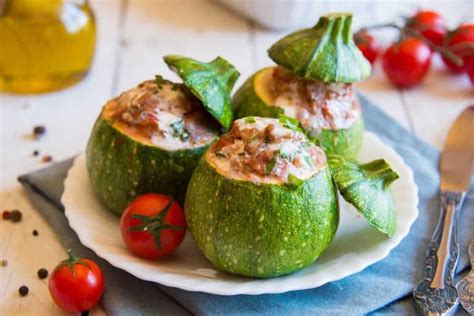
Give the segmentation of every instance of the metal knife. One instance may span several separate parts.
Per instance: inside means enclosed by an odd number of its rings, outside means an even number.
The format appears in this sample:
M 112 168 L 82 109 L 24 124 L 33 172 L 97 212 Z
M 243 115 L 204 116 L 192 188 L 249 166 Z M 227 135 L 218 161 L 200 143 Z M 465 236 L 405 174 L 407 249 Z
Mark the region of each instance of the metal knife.
M 442 154 L 440 163 L 441 181 L 441 206 L 438 222 L 426 253 L 424 278 L 415 288 L 413 292 L 414 299 L 419 308 L 427 315 L 443 315 L 457 305 L 459 298 L 454 282 L 454 273 L 458 259 L 459 249 L 457 227 L 463 201 L 467 191 L 469 191 L 472 174 L 474 170 L 474 104 L 464 110 L 450 129 Z

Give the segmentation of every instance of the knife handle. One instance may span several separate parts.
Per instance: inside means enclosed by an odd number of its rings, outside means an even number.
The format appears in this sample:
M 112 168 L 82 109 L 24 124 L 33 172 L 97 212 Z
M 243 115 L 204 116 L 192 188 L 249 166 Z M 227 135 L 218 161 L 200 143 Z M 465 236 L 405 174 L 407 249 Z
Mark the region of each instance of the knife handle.
M 413 295 L 415 301 L 425 314 L 436 315 L 444 314 L 457 304 L 458 300 L 458 294 L 453 280 L 456 266 L 458 260 L 459 248 L 457 233 L 457 223 L 460 211 L 465 195 L 465 193 L 453 192 L 446 191 L 441 193 L 441 206 L 439 219 L 434 233 L 426 253 L 424 279 L 414 288 Z

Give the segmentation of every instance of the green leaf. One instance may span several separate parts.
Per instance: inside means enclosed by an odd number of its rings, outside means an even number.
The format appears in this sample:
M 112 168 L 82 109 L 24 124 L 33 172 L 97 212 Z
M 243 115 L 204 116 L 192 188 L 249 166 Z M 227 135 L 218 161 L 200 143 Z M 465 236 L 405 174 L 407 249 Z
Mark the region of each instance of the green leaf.
M 180 120 L 170 124 L 171 129 L 172 127 L 173 135 L 174 137 L 178 137 L 181 141 L 186 141 L 189 139 L 189 135 L 188 131 L 184 126 L 184 121 L 182 120 Z
M 292 174 L 289 174 L 288 179 L 288 180 L 290 184 L 295 186 L 298 187 L 304 183 L 304 180 L 297 177 Z
M 230 93 L 236 81 L 239 76 L 239 72 L 228 62 L 224 58 L 219 57 L 208 63 L 202 62 L 182 56 L 173 55 L 169 55 L 164 57 L 166 63 L 177 75 L 181 77 L 184 83 L 196 97 L 200 100 L 207 111 L 227 130 L 230 128 L 233 118 Z
M 155 83 L 160 86 L 161 85 L 165 84 L 165 83 L 169 82 L 169 81 L 165 79 L 160 75 L 155 75 Z
M 303 134 L 303 130 L 300 126 L 300 122 L 296 119 L 292 118 L 282 114 L 278 114 L 280 115 L 278 116 L 280 124 L 289 129 L 298 132 L 302 132 Z
M 164 84 L 172 84 L 172 82 L 166 79 L 165 79 L 160 75 L 155 75 L 155 82 L 157 86 L 157 91 L 160 91 L 163 87 Z
M 276 164 L 276 158 L 274 157 L 273 156 L 267 164 L 266 167 L 266 173 L 269 174 L 273 171 L 273 169 Z
M 316 25 L 312 28 L 300 30 L 286 36 L 274 44 L 268 51 L 270 58 L 283 67 L 293 72 L 301 77 L 328 82 L 357 82 L 369 76 L 371 71 L 370 64 L 354 43 L 351 29 L 352 21 L 352 14 L 346 13 L 337 13 L 335 14 L 330 14 L 321 17 Z
M 245 123 L 254 123 L 256 122 L 255 117 L 251 116 L 247 117 L 244 118 Z
M 349 160 L 339 156 L 328 156 L 328 161 L 332 175 L 343 198 L 354 206 L 370 224 L 389 237 L 392 237 L 396 231 L 397 224 L 396 219 L 396 214 L 390 190 L 390 184 L 395 180 L 399 178 L 399 176 L 384 159 L 375 160 L 364 164 L 360 164 L 353 160 Z

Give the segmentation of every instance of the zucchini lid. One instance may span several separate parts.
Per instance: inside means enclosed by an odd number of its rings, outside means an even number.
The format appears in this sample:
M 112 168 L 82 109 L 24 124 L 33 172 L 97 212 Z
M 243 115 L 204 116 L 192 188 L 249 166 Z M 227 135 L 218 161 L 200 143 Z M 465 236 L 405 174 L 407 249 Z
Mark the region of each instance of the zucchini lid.
M 400 177 L 385 160 L 381 159 L 362 164 L 354 160 L 346 159 L 340 156 L 330 155 L 328 158 L 328 162 L 332 176 L 341 194 L 346 201 L 353 205 L 369 224 L 387 236 L 392 237 L 395 233 L 397 228 L 396 213 L 390 190 L 390 184 Z
M 230 93 L 234 85 L 240 74 L 235 67 L 223 58 L 219 57 L 208 63 L 177 55 L 168 55 L 164 57 L 165 64 L 182 79 L 184 83 L 190 90 L 202 103 L 204 107 L 220 124 L 225 130 L 229 129 L 233 120 L 233 116 Z
M 360 81 L 369 76 L 371 71 L 371 65 L 354 43 L 351 29 L 352 23 L 352 14 L 348 13 L 335 13 L 322 16 L 314 27 L 297 31 L 286 36 L 271 46 L 268 52 L 271 59 L 276 63 L 300 76 L 308 79 L 319 80 L 326 82 L 343 82 L 348 83 Z

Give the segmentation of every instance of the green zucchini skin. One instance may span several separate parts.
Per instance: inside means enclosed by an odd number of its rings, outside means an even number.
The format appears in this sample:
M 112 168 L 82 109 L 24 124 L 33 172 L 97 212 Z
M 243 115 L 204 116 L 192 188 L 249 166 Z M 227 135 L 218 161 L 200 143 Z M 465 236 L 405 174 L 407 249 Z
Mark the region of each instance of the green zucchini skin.
M 282 38 L 272 45 L 268 50 L 269 57 L 277 64 L 291 71 L 301 77 L 309 79 L 320 80 L 326 82 L 358 82 L 368 77 L 371 72 L 371 66 L 369 62 L 363 55 L 356 45 L 353 39 L 352 28 L 352 14 L 348 13 L 334 13 L 321 16 L 318 22 L 314 27 L 305 29 L 298 30 Z
M 260 184 L 227 178 L 219 173 L 202 157 L 192 176 L 186 196 L 185 207 L 186 220 L 195 242 L 204 255 L 219 269 L 234 274 L 259 278 L 270 278 L 295 272 L 313 263 L 328 246 L 333 239 L 339 222 L 339 209 L 336 190 L 328 168 L 323 169 L 298 187 L 286 185 L 268 184 Z
M 201 156 L 212 142 L 204 146 L 188 150 L 167 151 L 135 141 L 112 126 L 110 121 L 106 120 L 99 116 L 94 126 L 88 142 L 86 153 L 88 174 L 94 190 L 109 210 L 120 215 L 134 198 L 145 193 L 160 193 L 172 196 L 179 202 L 183 203 L 188 183 L 194 169 Z
M 328 129 L 322 129 L 318 136 L 312 140 L 325 151 L 327 155 L 339 155 L 348 158 L 356 158 L 360 150 L 362 143 L 364 127 L 362 115 L 350 128 L 334 130 Z M 277 118 L 279 114 L 284 114 L 283 109 L 276 106 L 267 105 L 256 93 L 254 87 L 254 81 L 257 74 L 266 69 L 262 69 L 253 75 L 238 89 L 233 98 L 234 115 L 235 119 L 250 116 L 272 117 Z

